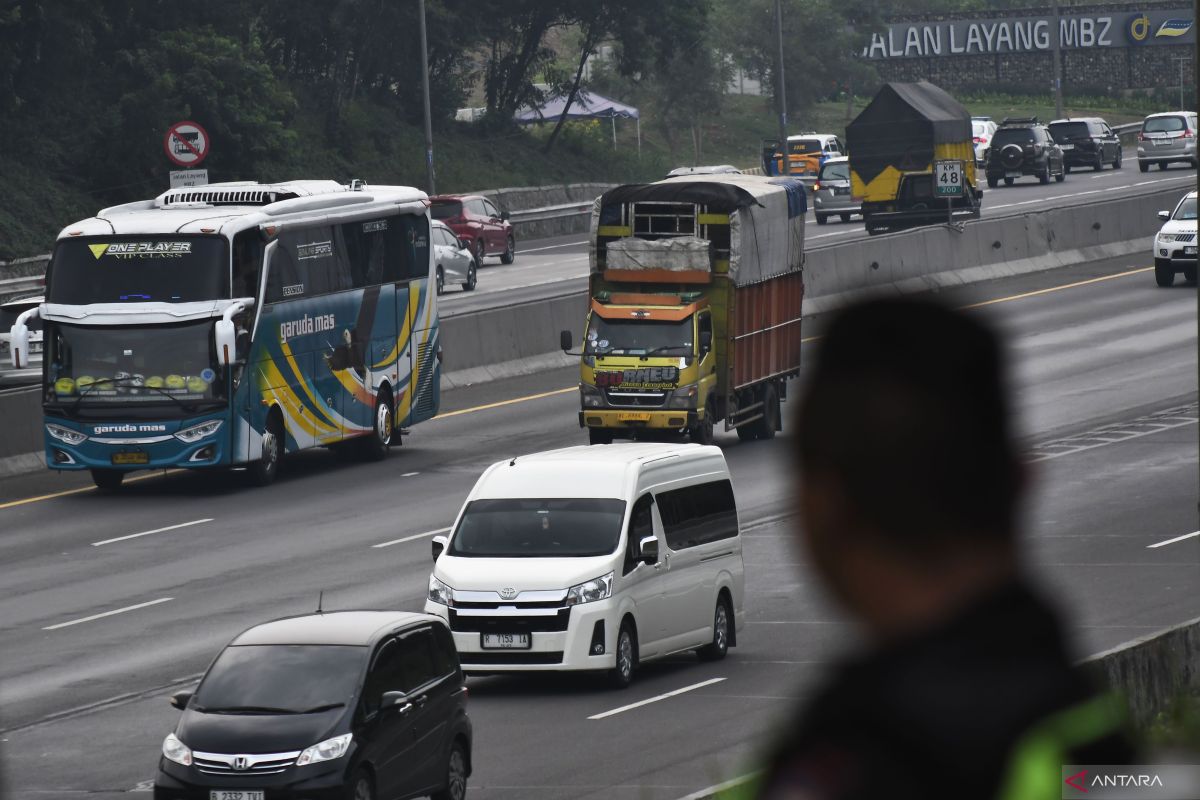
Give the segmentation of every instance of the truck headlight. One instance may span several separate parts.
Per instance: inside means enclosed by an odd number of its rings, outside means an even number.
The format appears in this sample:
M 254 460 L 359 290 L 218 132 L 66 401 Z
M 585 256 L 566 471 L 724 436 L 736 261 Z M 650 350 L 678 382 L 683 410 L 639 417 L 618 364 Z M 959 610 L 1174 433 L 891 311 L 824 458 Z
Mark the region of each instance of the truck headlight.
M 605 403 L 603 395 L 600 389 L 590 384 L 580 384 L 581 401 L 583 408 L 600 408 L 604 407 Z
M 696 384 L 687 385 L 679 387 L 673 390 L 672 395 L 668 403 L 668 408 L 677 409 L 691 409 L 696 407 L 698 392 L 698 388 Z
M 607 574 L 572 587 L 568 590 L 565 602 L 569 606 L 603 600 L 611 596 L 611 591 L 614 572 Z
M 331 738 L 305 749 L 296 761 L 297 766 L 335 760 L 345 755 L 352 741 L 352 734 L 348 733 Z
M 162 749 L 163 756 L 167 759 L 183 766 L 190 766 L 192 763 L 192 751 L 177 738 L 174 733 L 167 735 L 163 742 Z
M 190 444 L 198 441 L 217 432 L 224 422 L 221 420 L 212 420 L 186 428 L 175 433 L 174 437 L 186 443 Z
M 46 424 L 45 427 L 47 432 L 53 437 L 70 445 L 77 445 L 89 439 L 85 434 L 65 427 L 53 424 Z
M 449 586 L 432 575 L 429 580 L 428 591 L 428 598 L 430 602 L 448 607 L 452 605 L 453 597 L 453 589 Z

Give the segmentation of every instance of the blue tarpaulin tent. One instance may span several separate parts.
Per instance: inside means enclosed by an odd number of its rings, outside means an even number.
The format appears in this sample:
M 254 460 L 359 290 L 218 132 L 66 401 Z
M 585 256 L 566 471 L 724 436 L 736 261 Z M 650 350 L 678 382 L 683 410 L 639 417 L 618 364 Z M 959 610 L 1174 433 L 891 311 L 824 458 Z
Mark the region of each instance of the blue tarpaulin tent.
M 566 120 L 610 120 L 612 124 L 614 148 L 616 143 L 615 121 L 618 117 L 635 120 L 637 124 L 637 135 L 639 154 L 641 145 L 640 132 L 640 116 L 637 108 L 586 90 L 580 89 L 566 115 Z M 567 94 L 550 98 L 536 108 L 522 108 L 513 116 L 519 124 L 529 124 L 556 120 L 562 116 L 566 106 Z

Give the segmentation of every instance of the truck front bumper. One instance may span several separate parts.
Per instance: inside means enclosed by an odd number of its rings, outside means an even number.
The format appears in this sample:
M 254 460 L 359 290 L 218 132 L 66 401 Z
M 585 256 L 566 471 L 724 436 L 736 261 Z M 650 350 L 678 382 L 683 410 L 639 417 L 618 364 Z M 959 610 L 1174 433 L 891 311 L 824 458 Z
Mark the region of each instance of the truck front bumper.
M 682 431 L 694 425 L 697 419 L 696 410 L 680 409 L 663 409 L 648 411 L 616 410 L 611 409 L 588 409 L 579 412 L 579 427 L 613 430 L 637 431 L 642 429 Z

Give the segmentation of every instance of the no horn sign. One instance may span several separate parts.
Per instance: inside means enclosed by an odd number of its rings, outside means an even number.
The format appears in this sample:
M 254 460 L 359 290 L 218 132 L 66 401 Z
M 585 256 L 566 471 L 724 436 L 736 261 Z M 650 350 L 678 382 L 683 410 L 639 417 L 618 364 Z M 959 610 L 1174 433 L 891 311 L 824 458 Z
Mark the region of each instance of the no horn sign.
M 199 165 L 206 157 L 210 149 L 210 139 L 204 128 L 197 123 L 190 121 L 181 121 L 170 126 L 164 138 L 164 149 L 169 160 L 177 166 L 192 167 Z

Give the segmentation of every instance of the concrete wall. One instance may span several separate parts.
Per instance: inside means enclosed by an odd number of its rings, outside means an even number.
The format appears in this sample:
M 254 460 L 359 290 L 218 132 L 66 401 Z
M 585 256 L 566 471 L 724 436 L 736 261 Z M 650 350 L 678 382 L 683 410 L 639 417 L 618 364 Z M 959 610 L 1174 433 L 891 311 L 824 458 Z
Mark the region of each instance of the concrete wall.
M 1200 692 L 1200 617 L 1094 656 L 1085 661 L 1085 667 L 1095 676 L 1096 680 L 1124 696 L 1128 705 L 1131 721 L 1140 728 L 1150 724 L 1158 713 L 1169 710 L 1174 702 L 1184 696 Z
M 0 477 L 46 468 L 42 453 L 43 446 L 40 422 L 41 416 L 40 393 L 36 387 L 25 390 L 6 391 L 0 394 L 0 420 L 5 420 L 0 426 Z

